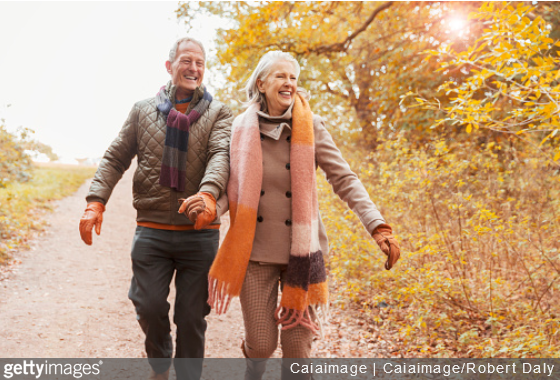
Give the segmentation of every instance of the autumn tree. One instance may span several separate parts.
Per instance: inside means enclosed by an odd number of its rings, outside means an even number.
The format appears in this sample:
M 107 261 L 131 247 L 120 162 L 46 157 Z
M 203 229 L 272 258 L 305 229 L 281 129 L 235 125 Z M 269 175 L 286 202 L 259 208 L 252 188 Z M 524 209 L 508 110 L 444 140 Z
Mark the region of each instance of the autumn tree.
M 430 126 L 434 115 L 429 112 L 406 110 L 399 105 L 400 96 L 406 92 L 421 89 L 427 97 L 444 79 L 440 73 L 434 73 L 438 63 L 423 60 L 422 51 L 438 46 L 453 37 L 449 33 L 449 20 L 451 16 L 466 14 L 474 5 L 455 3 L 379 2 L 188 2 L 180 5 L 177 14 L 187 25 L 201 13 L 222 17 L 225 26 L 218 30 L 217 56 L 212 65 L 226 74 L 225 86 L 219 95 L 231 103 L 244 98 L 238 91 L 265 51 L 278 49 L 293 53 L 304 67 L 300 78 L 302 86 L 311 91 L 314 110 L 329 119 L 331 125 L 354 132 L 355 139 L 369 149 L 377 147 L 379 130 L 424 129 Z M 461 45 L 464 39 L 455 42 Z
M 447 44 L 428 53 L 439 61 L 439 72 L 445 73 L 451 70 L 460 70 L 469 74 L 463 82 L 448 80 L 439 87 L 439 98 L 427 99 L 421 96 L 415 97 L 422 109 L 440 112 L 441 116 L 435 125 L 451 127 L 455 125 L 465 129 L 468 134 L 477 129 L 523 138 L 525 142 L 537 141 L 540 146 L 548 142 L 555 148 L 554 161 L 560 160 L 560 75 L 559 42 L 550 37 L 559 14 L 557 4 L 542 5 L 539 9 L 523 3 L 512 4 L 488 2 L 470 15 L 471 19 L 485 24 L 481 35 L 473 44 L 463 51 L 457 51 Z M 550 22 L 546 22 L 542 15 L 546 15 Z

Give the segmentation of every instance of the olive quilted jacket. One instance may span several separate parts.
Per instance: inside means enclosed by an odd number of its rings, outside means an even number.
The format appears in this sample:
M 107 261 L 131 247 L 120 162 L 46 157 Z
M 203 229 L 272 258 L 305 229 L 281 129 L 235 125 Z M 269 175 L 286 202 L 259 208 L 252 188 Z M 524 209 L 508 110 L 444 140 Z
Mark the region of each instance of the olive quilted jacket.
M 180 198 L 185 198 L 199 191 L 209 192 L 217 199 L 223 194 L 229 175 L 229 143 L 233 116 L 229 107 L 214 99 L 206 111 L 190 129 L 189 134 L 186 174 L 186 187 L 184 192 L 178 192 L 170 188 L 158 184 L 166 133 L 166 121 L 164 115 L 157 110 L 155 97 L 135 103 L 118 136 L 111 144 L 102 158 L 86 198 L 88 202 L 96 201 L 106 204 L 115 185 L 129 167 L 133 158 L 137 156 L 138 165 L 133 180 L 133 204 L 137 211 L 137 221 L 178 225 L 192 224 L 185 216 L 177 213 Z M 187 113 L 195 106 L 203 94 L 203 89 L 199 87 L 195 92 Z M 170 99 L 175 99 L 175 86 L 168 84 L 166 89 Z

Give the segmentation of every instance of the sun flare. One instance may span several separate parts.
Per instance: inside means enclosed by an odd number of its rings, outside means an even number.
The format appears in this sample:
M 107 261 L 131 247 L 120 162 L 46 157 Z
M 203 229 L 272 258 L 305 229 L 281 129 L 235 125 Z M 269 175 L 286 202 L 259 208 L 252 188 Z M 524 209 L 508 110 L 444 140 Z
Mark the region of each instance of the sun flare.
M 466 20 L 462 18 L 458 17 L 454 17 L 449 19 L 448 18 L 447 22 L 451 31 L 456 31 L 456 32 L 464 30 L 467 24 Z

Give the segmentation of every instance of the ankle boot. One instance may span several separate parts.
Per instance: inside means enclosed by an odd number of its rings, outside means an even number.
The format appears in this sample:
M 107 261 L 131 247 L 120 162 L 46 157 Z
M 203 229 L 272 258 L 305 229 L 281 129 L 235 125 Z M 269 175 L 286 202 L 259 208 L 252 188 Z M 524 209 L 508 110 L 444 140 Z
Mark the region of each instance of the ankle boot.
M 267 358 L 257 358 L 253 359 L 248 357 L 245 348 L 245 342 L 246 341 L 242 340 L 240 347 L 244 356 L 246 359 L 246 365 L 245 380 L 261 380 L 264 373 L 266 369 Z
M 256 359 L 246 358 L 246 365 L 245 380 L 261 380 L 264 373 L 266 369 L 267 359 Z
M 157 373 L 152 369 L 149 376 L 148 380 L 168 380 L 169 376 L 169 369 L 166 371 L 162 373 Z

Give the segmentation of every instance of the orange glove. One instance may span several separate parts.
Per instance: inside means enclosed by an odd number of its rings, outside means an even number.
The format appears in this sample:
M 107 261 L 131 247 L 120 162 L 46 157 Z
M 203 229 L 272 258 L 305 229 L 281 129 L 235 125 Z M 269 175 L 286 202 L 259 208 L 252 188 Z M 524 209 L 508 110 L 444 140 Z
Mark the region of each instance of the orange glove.
M 392 234 L 392 228 L 387 224 L 382 224 L 373 231 L 372 236 L 381 249 L 387 256 L 387 260 L 385 264 L 385 269 L 390 270 L 400 257 L 400 249 L 399 245 L 397 241 Z
M 92 230 L 95 225 L 95 230 L 98 236 L 100 235 L 101 229 L 101 225 L 103 221 L 103 212 L 105 211 L 105 207 L 102 203 L 98 202 L 90 202 L 87 206 L 85 211 L 80 221 L 79 228 L 81 237 L 84 242 L 88 245 L 92 245 Z
M 179 213 L 185 213 L 194 224 L 194 228 L 198 230 L 206 228 L 209 224 L 215 220 L 217 215 L 216 210 L 216 200 L 210 193 L 200 192 L 184 200 L 179 209 Z

